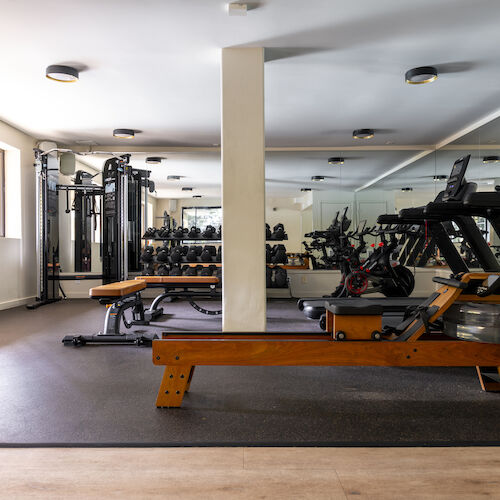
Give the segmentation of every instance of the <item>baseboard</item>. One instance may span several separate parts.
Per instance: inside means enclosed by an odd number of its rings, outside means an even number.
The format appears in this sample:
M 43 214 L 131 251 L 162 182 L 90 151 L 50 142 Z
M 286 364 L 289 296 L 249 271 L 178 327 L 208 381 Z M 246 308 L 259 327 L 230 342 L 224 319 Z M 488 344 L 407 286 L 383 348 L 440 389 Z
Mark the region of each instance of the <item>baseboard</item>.
M 7 301 L 1 302 L 0 303 L 0 310 L 3 310 L 17 307 L 31 303 L 35 301 L 36 300 L 36 296 L 28 296 L 30 297 L 26 297 Z

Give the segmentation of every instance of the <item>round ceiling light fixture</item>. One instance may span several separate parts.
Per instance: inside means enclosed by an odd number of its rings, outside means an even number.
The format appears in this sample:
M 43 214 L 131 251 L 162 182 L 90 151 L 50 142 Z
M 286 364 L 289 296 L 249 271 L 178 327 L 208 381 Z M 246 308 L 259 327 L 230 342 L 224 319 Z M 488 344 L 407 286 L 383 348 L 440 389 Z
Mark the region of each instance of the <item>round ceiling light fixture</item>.
M 147 157 L 145 161 L 148 164 L 160 164 L 162 161 L 163 160 L 167 158 L 159 157 Z
M 361 129 L 358 129 L 353 131 L 353 135 L 352 133 L 354 139 L 369 139 L 374 137 L 374 130 L 372 129 L 365 128 Z
M 413 188 L 411 187 L 405 187 L 401 188 L 401 191 L 405 192 L 409 192 L 413 191 Z
M 118 128 L 120 129 L 114 129 L 113 131 L 113 135 L 115 138 L 126 139 L 133 139 L 135 136 L 135 131 L 132 129 Z
M 185 191 L 193 191 L 193 188 L 191 187 L 182 187 L 182 189 L 180 190 Z
M 46 78 L 56 81 L 60 82 L 67 83 L 75 82 L 79 80 L 79 71 L 73 67 L 62 65 L 51 65 L 46 68 Z
M 436 80 L 438 76 L 438 72 L 436 68 L 431 66 L 424 66 L 422 67 L 413 68 L 407 71 L 405 75 L 405 79 L 406 83 L 411 84 L 421 84 L 428 83 L 432 82 Z
M 488 163 L 496 163 L 500 162 L 500 157 L 498 156 L 486 156 L 484 157 L 483 158 L 483 163 L 487 164 Z
M 433 181 L 436 182 L 448 179 L 446 175 L 434 175 L 433 177 Z
M 320 182 L 325 180 L 325 177 L 323 176 L 316 175 L 311 177 L 311 181 Z
M 193 195 L 192 198 L 202 198 L 202 195 Z
M 300 191 L 303 192 L 311 192 L 312 190 L 312 188 L 301 188 Z
M 175 175 L 168 175 L 167 177 L 167 181 L 177 181 L 181 179 L 181 176 Z
M 328 159 L 328 164 L 333 165 L 343 165 L 345 160 L 343 157 L 331 157 L 329 158 Z

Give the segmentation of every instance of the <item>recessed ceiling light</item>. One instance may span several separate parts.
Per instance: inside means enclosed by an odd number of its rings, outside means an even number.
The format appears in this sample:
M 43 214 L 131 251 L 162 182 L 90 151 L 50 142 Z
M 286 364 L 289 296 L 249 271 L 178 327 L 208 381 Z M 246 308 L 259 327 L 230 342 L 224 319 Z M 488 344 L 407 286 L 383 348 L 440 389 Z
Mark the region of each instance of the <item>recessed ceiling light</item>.
M 167 178 L 167 182 L 168 180 L 173 181 L 177 181 L 181 179 L 181 176 L 175 175 L 168 175 Z
M 405 187 L 401 188 L 401 191 L 406 192 L 414 191 L 413 190 L 413 188 L 411 187 Z
M 324 181 L 325 177 L 323 176 L 315 175 L 317 176 L 312 176 L 311 179 L 313 181 L 319 182 Z
M 408 70 L 405 75 L 405 79 L 406 83 L 411 84 L 422 84 L 432 82 L 437 79 L 438 75 L 437 68 L 430 66 L 425 66 L 423 67 L 419 67 Z
M 328 158 L 328 163 L 331 165 L 343 165 L 345 160 L 344 158 L 340 157 L 332 157 Z
M 51 65 L 46 68 L 46 77 L 52 80 L 65 83 L 76 82 L 79 78 L 79 71 L 72 67 L 61 65 Z
M 496 163 L 500 162 L 500 157 L 498 156 L 486 156 L 484 157 L 483 158 L 483 163 Z
M 145 161 L 148 164 L 160 164 L 162 161 L 163 160 L 167 158 L 159 157 L 147 157 Z
M 116 129 L 113 131 L 113 135 L 115 138 L 128 139 L 133 139 L 135 136 L 135 131 L 132 129 L 125 129 L 119 128 L 121 129 Z
M 433 179 L 435 182 L 445 180 L 447 179 L 447 176 L 445 175 L 435 175 L 434 174 Z
M 202 198 L 202 195 L 193 195 L 192 198 Z
M 312 191 L 312 188 L 301 188 L 300 191 L 303 192 L 308 192 Z
M 191 187 L 182 187 L 182 189 L 180 190 L 185 191 L 191 191 L 194 189 Z
M 358 129 L 353 131 L 353 138 L 356 139 L 369 139 L 373 137 L 374 135 L 374 130 L 365 128 L 366 129 Z

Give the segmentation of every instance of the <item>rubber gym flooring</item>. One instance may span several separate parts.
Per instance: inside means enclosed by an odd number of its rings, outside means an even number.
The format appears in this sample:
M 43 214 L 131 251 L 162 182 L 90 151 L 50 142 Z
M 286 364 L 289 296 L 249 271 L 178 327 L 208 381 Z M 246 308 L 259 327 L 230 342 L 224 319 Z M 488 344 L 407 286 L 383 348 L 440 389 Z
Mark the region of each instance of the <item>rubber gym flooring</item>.
M 30 311 L 22 307 L 0 312 L 0 444 L 5 445 L 176 445 L 291 445 L 370 446 L 500 444 L 500 395 L 481 391 L 473 368 L 257 367 L 199 367 L 181 409 L 157 409 L 154 404 L 163 369 L 151 363 L 151 349 L 128 346 L 89 346 L 82 348 L 64 347 L 60 341 L 65 334 L 98 332 L 102 327 L 105 308 L 91 300 L 68 300 Z M 150 328 L 159 331 L 220 330 L 221 318 L 201 315 L 185 302 L 166 304 L 170 314 Z M 268 302 L 268 325 L 270 331 L 318 331 L 316 324 L 306 319 L 296 308 L 295 301 L 276 300 Z

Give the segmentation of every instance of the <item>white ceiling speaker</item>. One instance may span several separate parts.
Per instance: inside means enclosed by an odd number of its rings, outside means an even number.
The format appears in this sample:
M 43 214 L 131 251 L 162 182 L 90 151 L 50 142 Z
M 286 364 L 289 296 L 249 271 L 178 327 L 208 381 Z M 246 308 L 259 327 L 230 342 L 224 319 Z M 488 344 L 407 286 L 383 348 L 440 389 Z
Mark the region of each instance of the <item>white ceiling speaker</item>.
M 62 153 L 60 156 L 60 173 L 64 175 L 71 175 L 75 174 L 76 166 L 75 154 L 71 153 Z

